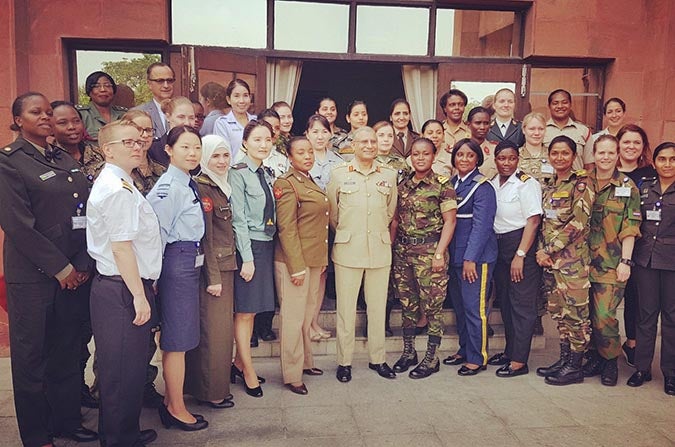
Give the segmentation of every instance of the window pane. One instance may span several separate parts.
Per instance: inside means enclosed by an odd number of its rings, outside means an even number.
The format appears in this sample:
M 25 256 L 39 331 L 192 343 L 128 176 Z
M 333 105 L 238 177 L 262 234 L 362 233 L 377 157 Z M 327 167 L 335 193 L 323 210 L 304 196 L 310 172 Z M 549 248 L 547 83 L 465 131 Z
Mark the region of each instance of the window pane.
M 226 47 L 261 48 L 266 48 L 267 13 L 265 0 L 201 0 L 197 2 L 190 0 L 172 0 L 172 44 L 185 44 Z
M 276 1 L 275 6 L 275 25 L 274 48 L 281 50 L 314 51 L 340 53 L 346 53 L 348 44 L 349 6 L 337 4 L 324 4 L 289 1 Z
M 76 54 L 78 97 L 76 101 L 80 104 L 88 104 L 90 100 L 85 91 L 85 81 L 88 75 L 96 71 L 103 71 L 111 75 L 118 87 L 113 104 L 129 107 L 151 100 L 152 96 L 146 81 L 146 69 L 152 63 L 161 61 L 160 54 L 149 54 L 122 52 L 77 50 Z
M 443 56 L 505 57 L 515 56 L 513 52 L 513 31 L 515 16 L 513 12 L 439 9 L 437 13 L 436 34 L 436 55 Z
M 429 9 L 425 8 L 399 7 L 365 6 L 357 6 L 356 48 L 359 53 L 394 54 L 409 55 L 427 55 Z

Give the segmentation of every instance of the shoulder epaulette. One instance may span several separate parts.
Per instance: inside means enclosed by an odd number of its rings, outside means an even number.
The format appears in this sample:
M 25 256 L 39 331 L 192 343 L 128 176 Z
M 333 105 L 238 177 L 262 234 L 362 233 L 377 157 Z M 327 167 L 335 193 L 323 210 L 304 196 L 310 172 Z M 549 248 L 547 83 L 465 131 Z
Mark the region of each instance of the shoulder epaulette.
M 240 170 L 245 168 L 248 166 L 247 163 L 243 162 L 241 162 L 232 166 L 233 169 Z
M 81 104 L 76 104 L 75 107 L 78 110 L 86 110 L 90 109 L 90 104 L 83 105 Z
M 277 177 L 279 179 L 288 179 L 288 178 L 293 176 L 293 175 L 290 171 L 290 170 Z
M 441 175 L 437 175 L 437 181 L 442 185 L 446 183 L 450 180 L 449 177 Z
M 574 174 L 578 177 L 587 177 L 589 172 L 584 169 L 579 169 L 581 170 L 574 171 Z
M 195 177 L 192 178 L 198 183 L 208 185 L 213 185 L 213 183 L 210 178 L 205 175 L 199 175 Z
M 384 168 L 388 168 L 386 169 L 397 171 L 397 169 L 395 169 L 391 166 L 387 164 L 381 163 L 377 166 Z
M 530 177 L 530 176 L 525 173 L 521 171 L 516 174 L 516 175 L 519 180 L 523 182 L 525 182 L 532 177 Z
M 489 180 L 487 177 L 481 174 L 479 174 L 475 176 L 473 180 L 480 184 L 485 182 Z
M 3 148 L 2 152 L 3 154 L 8 156 L 12 154 L 22 147 L 22 144 L 15 142 L 14 142 Z
M 125 179 L 121 178 L 121 180 L 122 188 L 128 191 L 133 194 L 133 189 L 130 183 L 128 183 Z

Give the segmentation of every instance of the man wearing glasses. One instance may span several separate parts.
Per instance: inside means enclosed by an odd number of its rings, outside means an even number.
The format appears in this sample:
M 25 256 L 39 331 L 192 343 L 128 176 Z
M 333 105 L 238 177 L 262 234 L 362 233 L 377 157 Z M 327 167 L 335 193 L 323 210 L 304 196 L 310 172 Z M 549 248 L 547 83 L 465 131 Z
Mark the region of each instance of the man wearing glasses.
M 85 91 L 90 99 L 90 103 L 86 105 L 77 105 L 76 107 L 80 114 L 86 130 L 86 138 L 94 144 L 97 142 L 99 129 L 106 124 L 120 119 L 128 109 L 118 106 L 112 104 L 117 92 L 117 86 L 113 78 L 107 73 L 100 71 L 96 71 L 87 76 L 85 83 Z
M 153 124 L 154 132 L 154 138 L 149 154 L 162 153 L 164 149 L 162 141 L 162 137 L 168 133 L 166 116 L 162 110 L 162 102 L 173 97 L 175 78 L 175 74 L 172 68 L 168 64 L 161 62 L 157 62 L 148 66 L 146 73 L 147 77 L 146 81 L 153 96 L 153 99 L 134 108 L 147 112 L 150 116 Z
M 147 366 L 147 357 L 155 312 L 153 282 L 158 279 L 162 264 L 162 247 L 158 220 L 149 203 L 133 184 L 130 172 L 139 165 L 143 156 L 143 142 L 136 126 L 131 121 L 115 121 L 100 129 L 99 140 L 106 162 L 92 189 L 87 205 L 87 220 L 86 229 L 88 252 L 96 262 L 97 273 L 92 283 L 90 302 L 91 320 L 97 350 L 100 397 L 99 427 L 102 444 L 109 447 L 145 445 L 158 437 L 154 430 L 140 430 L 139 424 Z

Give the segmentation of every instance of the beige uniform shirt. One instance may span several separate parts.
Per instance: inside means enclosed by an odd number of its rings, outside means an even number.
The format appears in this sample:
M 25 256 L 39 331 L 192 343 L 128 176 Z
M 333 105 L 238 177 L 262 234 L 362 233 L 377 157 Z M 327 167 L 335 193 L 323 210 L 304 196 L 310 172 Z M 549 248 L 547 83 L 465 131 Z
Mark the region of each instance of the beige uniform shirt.
M 333 169 L 327 188 L 327 194 L 330 206 L 330 225 L 336 231 L 332 255 L 333 262 L 343 266 L 355 268 L 381 268 L 391 264 L 391 246 L 389 226 L 396 210 L 397 200 L 397 171 L 379 163 L 375 160 L 370 170 L 362 171 L 355 159 Z
M 593 142 L 591 138 L 591 132 L 589 128 L 582 123 L 576 122 L 569 118 L 567 123 L 561 129 L 550 119 L 547 121 L 543 143 L 547 149 L 554 137 L 561 135 L 565 135 L 574 140 L 577 145 L 577 151 L 576 158 L 573 164 L 573 169 L 578 170 L 583 169 L 585 164 L 589 164 L 594 163 L 593 150 Z
M 466 138 L 471 138 L 471 132 L 465 124 L 461 123 L 453 132 L 450 128 L 446 120 L 443 124 L 444 132 L 444 140 L 446 144 L 447 144 L 451 152 L 457 141 Z

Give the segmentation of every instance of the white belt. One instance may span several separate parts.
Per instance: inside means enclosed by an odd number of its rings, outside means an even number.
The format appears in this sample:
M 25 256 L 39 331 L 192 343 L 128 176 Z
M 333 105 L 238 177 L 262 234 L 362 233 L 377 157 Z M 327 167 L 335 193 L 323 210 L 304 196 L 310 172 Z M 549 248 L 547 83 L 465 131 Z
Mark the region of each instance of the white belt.
M 458 214 L 457 213 L 456 218 L 472 218 L 473 216 L 473 214 Z

